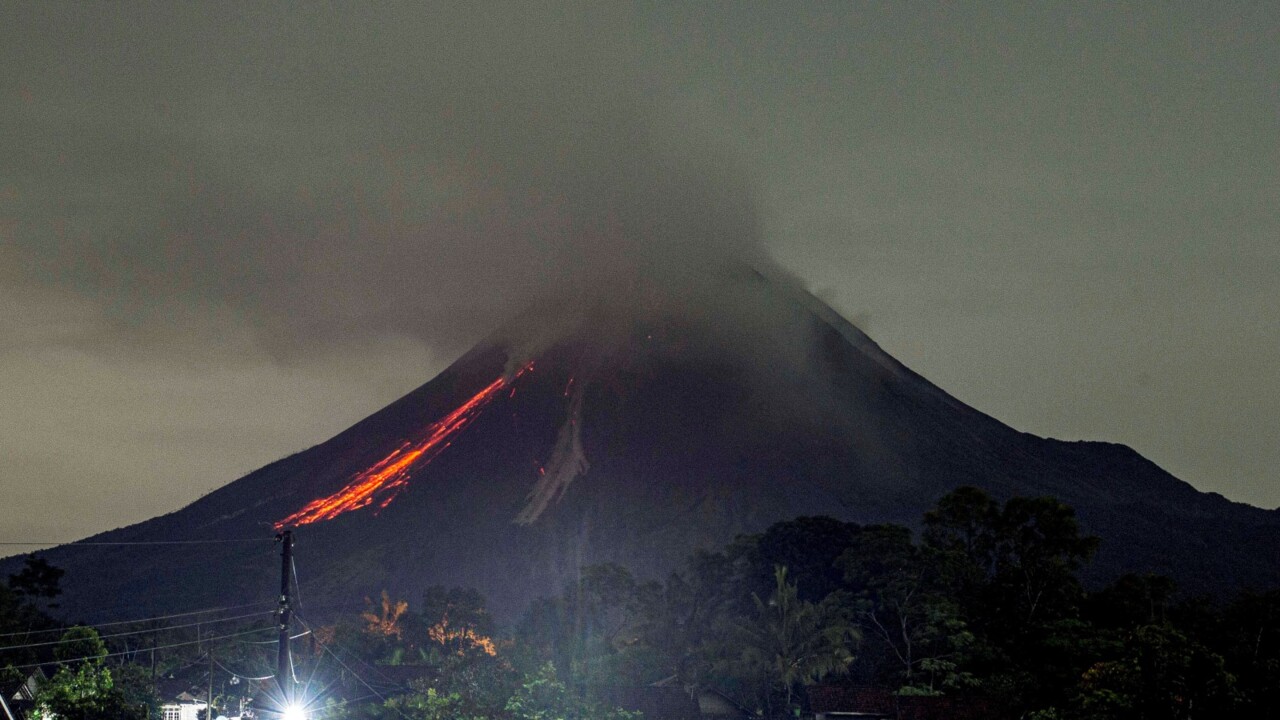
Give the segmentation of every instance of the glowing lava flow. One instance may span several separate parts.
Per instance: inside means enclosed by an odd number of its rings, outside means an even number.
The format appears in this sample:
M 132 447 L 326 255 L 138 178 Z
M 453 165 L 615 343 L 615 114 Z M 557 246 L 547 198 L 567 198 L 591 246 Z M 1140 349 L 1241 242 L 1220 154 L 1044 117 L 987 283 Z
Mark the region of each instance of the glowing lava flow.
M 384 508 L 408 485 L 410 468 L 416 464 L 425 464 L 430 462 L 451 445 L 451 437 L 467 426 L 500 391 L 533 366 L 531 362 L 519 370 L 511 378 L 499 377 L 451 413 L 429 426 L 424 439 L 406 442 L 376 464 L 356 475 L 348 484 L 335 494 L 314 500 L 296 512 L 275 523 L 276 530 L 332 519 L 346 512 L 366 507 L 377 501 L 379 509 Z

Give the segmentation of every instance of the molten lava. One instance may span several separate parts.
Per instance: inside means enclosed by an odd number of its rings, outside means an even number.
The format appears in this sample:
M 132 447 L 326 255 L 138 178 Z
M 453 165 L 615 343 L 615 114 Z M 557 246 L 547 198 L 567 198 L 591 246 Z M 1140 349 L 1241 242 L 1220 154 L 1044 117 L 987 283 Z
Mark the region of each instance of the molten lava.
M 499 377 L 456 409 L 427 428 L 422 439 L 415 441 L 407 441 L 373 466 L 359 473 L 337 493 L 313 500 L 301 509 L 275 523 L 276 530 L 332 519 L 346 512 L 366 507 L 376 502 L 379 509 L 387 507 L 408 484 L 411 466 L 429 463 L 451 445 L 451 438 L 474 420 L 488 403 L 503 389 L 533 367 L 531 363 L 521 368 L 511 378 Z

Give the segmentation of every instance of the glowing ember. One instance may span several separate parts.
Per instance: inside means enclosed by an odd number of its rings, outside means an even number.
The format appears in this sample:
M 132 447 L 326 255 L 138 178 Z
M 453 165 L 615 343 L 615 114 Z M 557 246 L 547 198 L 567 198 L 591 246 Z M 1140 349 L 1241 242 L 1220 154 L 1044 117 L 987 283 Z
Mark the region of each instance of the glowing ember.
M 491 400 L 504 388 L 525 372 L 533 368 L 531 363 L 517 371 L 511 378 L 499 377 L 459 407 L 427 428 L 423 439 L 404 443 L 376 464 L 358 474 L 344 487 L 335 494 L 314 500 L 301 509 L 276 523 L 274 528 L 279 529 L 332 519 L 346 512 L 366 507 L 376 502 L 379 509 L 387 507 L 408 484 L 411 466 L 429 463 L 452 444 L 450 438 L 471 423 Z
M 456 654 L 465 657 L 467 649 L 477 649 L 490 656 L 497 656 L 496 645 L 490 637 L 481 635 L 472 628 L 468 627 L 451 628 L 447 612 L 439 623 L 428 628 L 428 638 L 434 642 L 447 647 L 453 645 L 457 647 Z

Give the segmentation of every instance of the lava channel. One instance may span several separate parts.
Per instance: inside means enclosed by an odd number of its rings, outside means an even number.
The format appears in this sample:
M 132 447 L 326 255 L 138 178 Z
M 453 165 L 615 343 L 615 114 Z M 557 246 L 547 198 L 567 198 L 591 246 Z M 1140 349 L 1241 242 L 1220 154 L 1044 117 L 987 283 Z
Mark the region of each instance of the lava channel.
M 451 445 L 451 438 L 472 422 L 489 402 L 504 388 L 525 372 L 532 369 L 531 363 L 518 370 L 511 378 L 499 377 L 449 414 L 428 427 L 423 438 L 417 441 L 407 441 L 376 464 L 354 476 L 350 482 L 336 493 L 312 501 L 296 512 L 275 523 L 276 530 L 332 519 L 344 513 L 377 503 L 379 510 L 386 507 L 408 486 L 411 466 L 428 464 Z

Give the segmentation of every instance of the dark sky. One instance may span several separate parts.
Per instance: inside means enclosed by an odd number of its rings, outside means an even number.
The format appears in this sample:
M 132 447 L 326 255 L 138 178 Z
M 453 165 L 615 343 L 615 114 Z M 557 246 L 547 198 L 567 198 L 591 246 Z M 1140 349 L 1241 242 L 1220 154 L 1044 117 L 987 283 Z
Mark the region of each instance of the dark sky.
M 457 353 L 548 288 L 605 284 L 630 272 L 684 272 L 705 255 L 776 260 L 907 364 L 967 403 L 1034 434 L 1124 442 L 1197 487 L 1265 507 L 1280 506 L 1280 362 L 1280 5 L 1260 2 L 1161 5 L 980 3 L 473 4 L 331 8 L 235 5 L 3 3 L 0 29 L 0 413 L 0 540 L 67 540 L 169 511 L 272 460 L 321 441 L 428 379 Z

